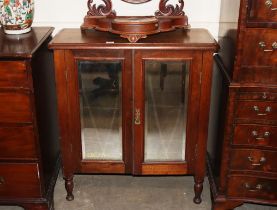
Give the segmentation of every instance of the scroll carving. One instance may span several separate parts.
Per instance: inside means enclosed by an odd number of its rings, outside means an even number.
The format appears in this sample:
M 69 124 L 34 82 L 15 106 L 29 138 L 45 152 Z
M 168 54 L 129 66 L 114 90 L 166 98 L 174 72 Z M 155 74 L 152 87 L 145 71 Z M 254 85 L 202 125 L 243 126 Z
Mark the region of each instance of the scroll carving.
M 184 7 L 184 0 L 178 0 L 178 4 L 174 5 L 167 3 L 171 0 L 159 0 L 159 7 L 154 16 L 116 16 L 116 12 L 112 8 L 112 0 L 101 0 L 104 4 L 96 4 L 94 0 L 87 0 L 87 4 L 88 10 L 87 14 L 84 18 L 84 22 L 81 26 L 81 30 L 93 29 L 101 31 L 110 32 L 115 34 L 119 34 L 122 38 L 127 38 L 129 42 L 134 43 L 140 39 L 145 38 L 149 35 L 164 32 L 172 31 L 179 28 L 186 29 L 190 27 L 188 23 L 188 18 L 183 11 Z M 123 0 L 123 1 L 135 4 L 146 2 L 152 0 Z
M 112 9 L 112 4 L 111 0 L 101 0 L 105 3 L 98 6 L 95 5 L 97 4 L 93 4 L 93 0 L 88 0 L 87 4 L 89 11 L 88 10 L 87 15 L 92 16 L 105 16 L 114 17 L 116 16 L 116 12 L 113 10 Z
M 127 38 L 129 42 L 134 43 L 136 43 L 139 39 L 148 37 L 146 35 L 134 34 L 122 34 L 121 37 L 126 38 Z
M 158 16 L 184 16 L 184 14 L 185 14 L 183 10 L 184 6 L 184 2 L 183 0 L 179 0 L 177 1 L 181 4 L 180 5 L 176 4 L 175 7 L 171 4 L 165 5 L 167 4 L 169 0 L 160 0 L 159 6 L 159 10 L 155 12 L 155 15 Z

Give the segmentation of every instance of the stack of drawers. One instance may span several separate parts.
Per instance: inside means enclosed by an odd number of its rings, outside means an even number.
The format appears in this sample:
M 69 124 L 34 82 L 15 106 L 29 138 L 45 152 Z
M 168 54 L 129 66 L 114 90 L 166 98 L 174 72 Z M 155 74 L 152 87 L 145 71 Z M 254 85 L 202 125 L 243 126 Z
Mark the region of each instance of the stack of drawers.
M 251 201 L 272 204 L 276 204 L 277 200 L 277 134 L 277 89 L 272 87 L 273 88 L 259 86 L 255 87 L 231 87 L 231 92 L 234 92 L 234 102 L 233 100 L 234 111 L 232 117 L 231 132 L 226 138 L 230 139 L 229 154 L 228 160 L 229 164 L 227 172 L 227 187 L 226 192 L 228 198 L 233 198 L 242 199 L 246 201 Z
M 277 0 L 240 0 L 239 20 L 236 29 L 229 30 L 226 34 L 228 35 L 221 40 L 232 40 L 232 43 L 236 42 L 235 56 L 234 66 L 226 69 L 232 74 L 229 87 L 227 102 L 226 114 L 223 137 L 219 140 L 221 146 L 218 166 L 219 170 L 215 173 L 214 177 L 210 176 L 214 201 L 213 208 L 218 210 L 227 209 L 232 209 L 246 202 L 250 202 L 273 205 L 277 205 L 277 29 Z M 229 58 L 226 54 L 222 53 L 222 62 Z M 214 169 L 210 164 L 210 174 Z M 222 51 L 227 50 L 222 44 Z M 228 1 L 224 1 L 227 5 L 232 3 Z M 235 32 L 233 36 L 227 36 Z
M 37 164 L 38 160 L 38 153 L 36 146 L 35 127 L 33 121 L 33 112 L 32 105 L 33 95 L 31 89 L 33 88 L 29 86 L 27 64 L 25 61 L 0 61 L 0 108 L 0 121 L 1 125 L 0 130 L 0 146 L 1 150 L 0 157 L 0 195 L 1 199 L 12 196 L 19 197 L 29 196 L 34 197 L 40 196 L 40 178 L 38 173 L 39 169 Z M 21 184 L 17 187 L 17 183 Z
M 49 69 L 51 66 L 47 49 L 47 44 L 53 29 L 51 28 L 33 28 L 31 33 L 20 36 L 13 37 L 0 33 L 0 43 L 2 49 L 0 55 L 0 158 L 0 205 L 19 205 L 29 210 L 34 209 L 47 210 L 53 208 L 53 190 L 58 171 L 59 155 L 58 138 L 57 133 L 50 123 L 52 121 L 56 127 L 54 114 L 45 111 L 49 108 L 42 98 L 46 100 L 54 97 L 47 89 L 51 89 L 51 86 L 46 86 L 51 79 L 54 85 L 53 70 Z M 43 82 L 40 77 L 47 76 L 48 75 Z M 43 65 L 48 62 L 48 66 Z M 51 105 L 55 108 L 55 103 Z M 52 79 L 50 77 L 52 71 Z

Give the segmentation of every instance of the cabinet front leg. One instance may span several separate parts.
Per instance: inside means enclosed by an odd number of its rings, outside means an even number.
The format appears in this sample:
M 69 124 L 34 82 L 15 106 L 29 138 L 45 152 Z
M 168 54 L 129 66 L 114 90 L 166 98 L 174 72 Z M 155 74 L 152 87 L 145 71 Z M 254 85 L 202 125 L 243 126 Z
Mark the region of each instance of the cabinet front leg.
M 73 189 L 74 187 L 73 176 L 69 177 L 71 178 L 66 177 L 64 178 L 65 182 L 65 188 L 67 192 L 67 194 L 66 198 L 69 202 L 70 201 L 74 200 Z
M 201 196 L 203 188 L 204 177 L 203 179 L 201 179 L 194 177 L 194 189 L 195 195 L 194 200 L 193 198 L 194 203 L 199 204 L 202 202 Z

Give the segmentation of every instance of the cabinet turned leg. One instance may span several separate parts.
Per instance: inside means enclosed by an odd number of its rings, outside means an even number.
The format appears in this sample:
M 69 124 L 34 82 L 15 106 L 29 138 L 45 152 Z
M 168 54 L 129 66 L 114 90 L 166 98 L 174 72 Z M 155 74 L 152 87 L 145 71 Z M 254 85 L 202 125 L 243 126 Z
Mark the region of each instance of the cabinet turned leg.
M 26 210 L 48 210 L 53 209 L 51 208 L 46 204 L 24 204 L 22 207 Z
M 197 180 L 195 177 L 194 181 L 195 179 L 194 189 L 195 195 L 194 200 L 193 198 L 194 203 L 199 204 L 202 202 L 201 196 L 203 188 L 203 184 L 204 180 Z
M 70 201 L 74 200 L 73 189 L 74 188 L 73 177 L 69 178 L 64 178 L 65 182 L 65 188 L 67 192 L 67 194 L 66 198 L 69 202 Z

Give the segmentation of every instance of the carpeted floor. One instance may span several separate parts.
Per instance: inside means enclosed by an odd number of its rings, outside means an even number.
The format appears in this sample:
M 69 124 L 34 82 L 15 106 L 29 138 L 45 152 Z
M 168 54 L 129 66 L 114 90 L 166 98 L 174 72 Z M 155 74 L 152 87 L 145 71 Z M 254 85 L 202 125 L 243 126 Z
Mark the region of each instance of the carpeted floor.
M 211 205 L 209 187 L 207 180 L 205 182 L 203 193 L 203 202 L 199 205 L 194 204 L 192 200 L 194 195 L 193 190 L 193 177 L 189 176 L 139 177 L 116 175 L 76 175 L 74 180 L 75 182 L 75 188 L 74 190 L 75 200 L 70 202 L 65 200 L 65 194 L 64 183 L 61 176 L 58 178 L 55 190 L 54 201 L 55 199 L 55 210 L 211 210 Z M 277 207 L 264 206 L 258 205 L 245 204 L 235 210 L 277 210 Z M 0 206 L 0 210 L 23 210 L 19 207 Z

